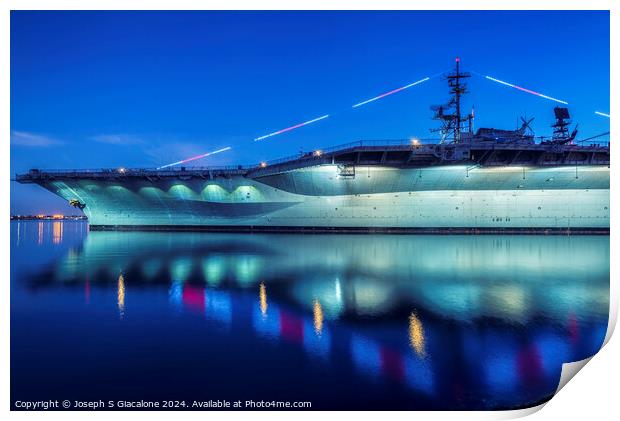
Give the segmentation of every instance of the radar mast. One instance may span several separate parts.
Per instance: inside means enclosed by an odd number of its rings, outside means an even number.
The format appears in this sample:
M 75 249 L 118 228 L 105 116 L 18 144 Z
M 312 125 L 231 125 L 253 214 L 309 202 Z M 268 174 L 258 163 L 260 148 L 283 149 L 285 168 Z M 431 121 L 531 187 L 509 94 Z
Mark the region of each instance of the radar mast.
M 455 63 L 455 71 L 445 76 L 452 96 L 446 104 L 430 107 L 435 113 L 433 119 L 440 121 L 441 127 L 435 129 L 431 129 L 431 132 L 441 132 L 441 143 L 444 143 L 451 135 L 453 143 L 459 143 L 462 141 L 461 137 L 463 122 L 469 122 L 469 130 L 471 133 L 472 127 L 473 113 L 465 117 L 461 117 L 461 96 L 468 92 L 467 87 L 463 80 L 470 77 L 470 73 L 460 71 L 460 58 L 456 56 Z
M 557 144 L 565 144 L 572 143 L 578 133 L 577 124 L 571 134 L 569 134 L 569 125 L 573 122 L 570 120 L 570 116 L 568 108 L 562 107 L 555 107 L 554 112 L 556 120 L 552 126 L 553 130 L 552 141 L 550 142 Z

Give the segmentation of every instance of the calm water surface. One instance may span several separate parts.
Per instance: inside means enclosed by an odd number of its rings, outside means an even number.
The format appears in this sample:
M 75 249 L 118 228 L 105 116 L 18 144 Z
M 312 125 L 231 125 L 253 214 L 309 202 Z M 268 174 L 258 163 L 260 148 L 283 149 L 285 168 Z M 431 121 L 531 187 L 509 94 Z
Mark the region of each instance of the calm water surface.
M 85 222 L 12 221 L 11 226 L 11 400 L 65 399 L 94 400 L 244 400 L 312 401 L 312 409 L 482 409 L 526 407 L 548 398 L 557 387 L 562 363 L 590 357 L 600 349 L 607 327 L 609 299 L 609 236 L 460 236 L 302 235 L 122 232 L 89 232 Z

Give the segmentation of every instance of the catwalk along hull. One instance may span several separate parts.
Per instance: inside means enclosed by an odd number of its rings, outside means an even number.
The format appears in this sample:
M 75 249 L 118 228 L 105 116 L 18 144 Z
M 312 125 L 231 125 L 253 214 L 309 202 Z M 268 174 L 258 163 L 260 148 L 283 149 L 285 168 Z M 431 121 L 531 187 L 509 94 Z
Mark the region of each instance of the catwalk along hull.
M 416 168 L 403 168 L 387 165 L 356 165 L 344 170 L 342 165 L 323 163 L 278 171 L 230 172 L 218 175 L 194 170 L 174 171 L 164 175 L 120 174 L 110 177 L 72 177 L 59 175 L 32 180 L 69 201 L 79 201 L 93 228 L 141 228 L 179 229 L 190 227 L 198 229 L 278 230 L 297 229 L 326 230 L 436 230 L 455 229 L 491 231 L 502 230 L 564 230 L 604 231 L 609 229 L 609 165 L 587 165 L 529 166 L 438 165 Z

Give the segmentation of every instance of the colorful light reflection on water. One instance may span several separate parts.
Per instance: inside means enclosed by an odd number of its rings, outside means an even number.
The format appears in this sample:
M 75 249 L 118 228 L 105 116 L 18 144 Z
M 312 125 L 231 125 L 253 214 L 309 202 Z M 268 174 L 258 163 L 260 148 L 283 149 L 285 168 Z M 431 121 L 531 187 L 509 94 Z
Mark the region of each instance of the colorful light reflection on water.
M 599 350 L 606 332 L 609 300 L 609 236 L 435 236 L 263 235 L 188 233 L 88 232 L 83 222 L 28 222 L 11 223 L 11 385 L 13 399 L 199 399 L 303 400 L 313 402 L 313 409 L 480 409 L 525 407 L 547 399 L 557 387 L 562 363 L 587 357 Z

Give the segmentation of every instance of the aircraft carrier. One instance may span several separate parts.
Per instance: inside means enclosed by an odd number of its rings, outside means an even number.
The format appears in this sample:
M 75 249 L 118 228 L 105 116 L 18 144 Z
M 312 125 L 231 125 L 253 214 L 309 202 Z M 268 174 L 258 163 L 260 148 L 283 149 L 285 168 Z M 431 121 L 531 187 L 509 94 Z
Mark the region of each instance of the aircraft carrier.
M 538 139 L 531 131 L 527 119 L 516 131 L 487 128 L 473 129 L 474 113 L 462 116 L 460 98 L 467 91 L 463 80 L 470 75 L 459 70 L 458 60 L 455 71 L 446 76 L 451 94 L 450 102 L 433 108 L 441 136 L 433 143 L 417 139 L 360 141 L 255 165 L 227 167 L 184 167 L 153 169 L 44 170 L 34 169 L 15 177 L 19 183 L 35 183 L 62 197 L 86 214 L 91 229 L 151 229 L 233 231 L 385 232 L 560 233 L 609 233 L 610 144 L 576 142 L 577 129 L 572 130 L 568 108 L 556 107 L 553 136 Z

